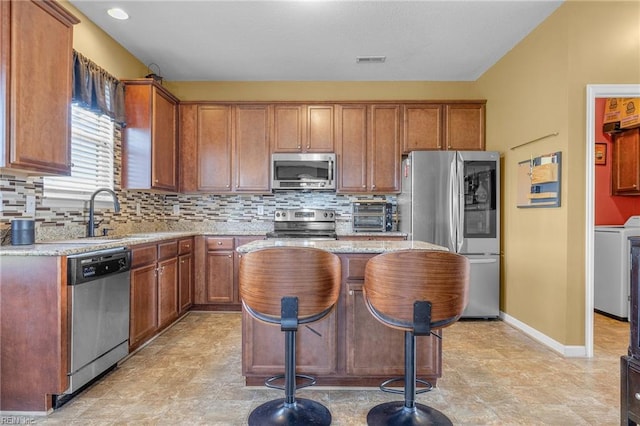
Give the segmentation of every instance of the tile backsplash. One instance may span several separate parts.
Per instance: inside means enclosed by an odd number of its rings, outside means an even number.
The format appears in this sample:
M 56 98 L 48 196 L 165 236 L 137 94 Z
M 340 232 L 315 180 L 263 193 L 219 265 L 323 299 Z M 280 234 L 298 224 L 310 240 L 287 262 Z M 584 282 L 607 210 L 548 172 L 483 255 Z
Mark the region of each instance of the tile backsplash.
M 120 132 L 116 132 L 116 140 L 114 164 L 114 186 L 121 208 L 119 213 L 114 213 L 112 202 L 96 203 L 95 220 L 99 225 L 95 235 L 101 235 L 104 228 L 108 228 L 110 236 L 141 232 L 194 230 L 236 233 L 269 231 L 273 229 L 273 217 L 276 208 L 326 208 L 336 210 L 338 231 L 348 232 L 351 228 L 351 202 L 357 198 L 377 199 L 384 198 L 393 203 L 397 202 L 395 196 L 354 196 L 325 192 L 286 191 L 263 195 L 162 194 L 121 189 L 121 143 Z M 45 201 L 43 197 L 43 178 L 39 176 L 29 176 L 0 171 L 0 240 L 2 245 L 10 244 L 10 223 L 13 218 L 34 218 L 36 222 L 36 242 L 83 237 L 86 233 L 89 207 L 88 196 L 86 202 Z M 35 198 L 35 215 L 26 213 L 26 204 L 29 197 Z

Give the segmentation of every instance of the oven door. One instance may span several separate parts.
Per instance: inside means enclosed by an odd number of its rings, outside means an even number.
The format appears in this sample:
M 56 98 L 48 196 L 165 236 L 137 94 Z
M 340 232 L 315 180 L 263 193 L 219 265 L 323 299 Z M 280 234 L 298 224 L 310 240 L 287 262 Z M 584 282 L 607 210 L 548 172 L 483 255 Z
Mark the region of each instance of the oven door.
M 274 153 L 272 156 L 272 165 L 271 169 L 272 183 L 272 189 L 335 189 L 335 154 L 312 154 Z

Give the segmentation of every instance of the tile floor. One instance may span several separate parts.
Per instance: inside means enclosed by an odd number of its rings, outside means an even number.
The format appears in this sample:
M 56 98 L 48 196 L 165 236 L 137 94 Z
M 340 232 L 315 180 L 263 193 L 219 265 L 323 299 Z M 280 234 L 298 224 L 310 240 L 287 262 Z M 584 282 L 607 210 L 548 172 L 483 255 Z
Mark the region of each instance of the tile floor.
M 417 401 L 446 412 L 455 425 L 619 425 L 619 356 L 626 353 L 628 341 L 628 325 L 596 314 L 595 357 L 591 359 L 564 358 L 500 321 L 461 321 L 444 330 L 443 353 L 443 375 L 434 391 L 418 396 Z M 187 316 L 100 381 L 48 417 L 36 419 L 38 424 L 53 425 L 244 425 L 251 410 L 263 402 L 280 396 L 280 391 L 244 387 L 240 368 L 241 338 L 239 313 L 194 313 Z M 401 395 L 385 394 L 376 389 L 358 390 L 304 389 L 297 395 L 321 401 L 332 411 L 334 425 L 365 425 L 368 408 L 384 401 L 401 399 Z

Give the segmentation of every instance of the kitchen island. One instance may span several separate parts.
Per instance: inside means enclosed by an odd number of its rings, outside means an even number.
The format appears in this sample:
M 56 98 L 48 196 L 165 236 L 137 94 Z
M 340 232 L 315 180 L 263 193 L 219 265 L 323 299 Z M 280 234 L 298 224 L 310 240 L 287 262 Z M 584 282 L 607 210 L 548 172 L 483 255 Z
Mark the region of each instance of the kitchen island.
M 291 246 L 314 247 L 332 252 L 340 256 L 342 269 L 342 288 L 336 308 L 323 320 L 298 328 L 297 363 L 299 373 L 315 375 L 319 386 L 377 386 L 386 379 L 404 375 L 404 333 L 381 324 L 371 316 L 364 303 L 362 293 L 365 265 L 371 257 L 385 252 L 410 249 L 447 250 L 441 246 L 419 241 L 350 241 L 332 240 L 274 239 L 255 241 L 238 247 L 237 251 L 241 254 L 268 247 Z M 266 378 L 284 371 L 284 336 L 279 327 L 262 323 L 243 312 L 242 370 L 247 386 L 262 385 Z M 418 376 L 434 384 L 441 375 L 441 340 L 433 336 L 419 336 L 416 342 L 416 364 Z

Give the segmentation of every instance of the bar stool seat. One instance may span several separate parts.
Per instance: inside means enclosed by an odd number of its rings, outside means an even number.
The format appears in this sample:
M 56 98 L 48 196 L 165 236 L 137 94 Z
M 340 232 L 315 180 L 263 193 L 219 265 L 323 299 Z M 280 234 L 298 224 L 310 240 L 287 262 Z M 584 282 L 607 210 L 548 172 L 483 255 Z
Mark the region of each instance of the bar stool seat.
M 434 331 L 450 325 L 459 319 L 467 305 L 469 281 L 469 260 L 463 256 L 449 252 L 428 250 L 403 250 L 378 255 L 369 260 L 365 269 L 365 282 L 363 288 L 365 304 L 372 315 L 379 321 L 389 327 L 404 331 L 405 337 L 405 350 L 404 359 L 405 365 L 404 380 L 404 401 L 389 402 L 377 405 L 370 410 L 367 416 L 368 426 L 387 425 L 451 425 L 449 418 L 443 413 L 433 408 L 415 402 L 416 394 L 431 390 L 431 384 L 416 378 L 415 343 L 416 336 L 428 336 Z M 392 379 L 384 382 L 381 386 L 382 391 L 401 393 L 400 391 L 389 390 L 386 385 L 399 379 Z M 417 391 L 419 382 L 426 386 Z
M 252 317 L 268 324 L 279 325 L 285 334 L 285 374 L 268 378 L 265 384 L 269 387 L 276 387 L 285 391 L 285 397 L 264 403 L 251 412 L 248 422 L 250 426 L 287 425 L 329 425 L 331 421 L 331 414 L 327 408 L 318 402 L 307 399 L 294 397 L 296 389 L 314 384 L 316 379 L 305 375 L 297 375 L 308 380 L 306 385 L 296 387 L 296 336 L 298 325 L 306 324 L 320 320 L 330 313 L 335 306 L 339 297 L 341 278 L 341 266 L 339 257 L 324 250 L 308 247 L 274 247 L 253 251 L 242 256 L 239 271 L 239 289 L 243 307 Z M 278 387 L 272 384 L 273 379 L 284 376 L 284 387 Z

